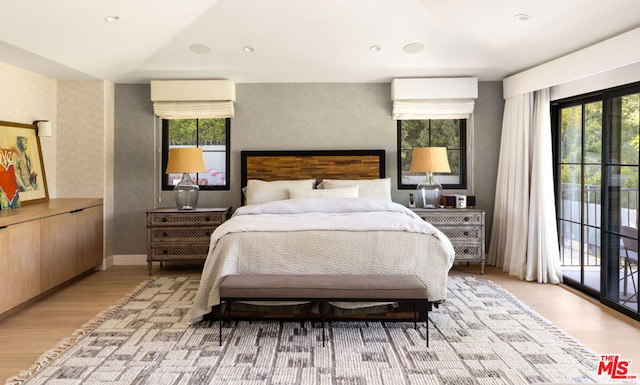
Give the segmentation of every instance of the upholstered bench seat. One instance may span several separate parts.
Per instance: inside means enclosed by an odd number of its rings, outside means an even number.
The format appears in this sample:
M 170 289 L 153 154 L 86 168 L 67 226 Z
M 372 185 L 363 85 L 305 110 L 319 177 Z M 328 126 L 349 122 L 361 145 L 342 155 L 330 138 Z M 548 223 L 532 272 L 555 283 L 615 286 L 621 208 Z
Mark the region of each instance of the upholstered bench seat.
M 415 302 L 426 303 L 427 313 L 431 308 L 431 304 L 428 300 L 428 291 L 426 286 L 417 276 L 411 275 L 262 275 L 248 275 L 241 274 L 227 276 L 222 279 L 219 287 L 221 302 L 244 301 L 320 301 L 324 344 L 324 308 L 327 302 L 331 301 L 360 302 L 384 302 L 413 301 L 415 314 Z M 220 310 L 220 343 L 222 339 L 221 332 L 223 312 Z M 425 337 L 428 345 L 428 313 L 427 316 L 427 332 Z

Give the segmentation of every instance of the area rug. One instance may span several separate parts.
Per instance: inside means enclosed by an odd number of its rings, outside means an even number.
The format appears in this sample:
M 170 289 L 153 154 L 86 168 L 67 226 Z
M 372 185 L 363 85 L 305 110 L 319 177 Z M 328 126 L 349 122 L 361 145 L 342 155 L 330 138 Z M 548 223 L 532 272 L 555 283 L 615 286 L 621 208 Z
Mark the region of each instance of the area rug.
M 599 357 L 527 307 L 509 293 L 492 282 L 471 277 L 453 277 L 449 279 L 447 301 L 430 314 L 430 345 L 426 348 L 424 323 L 416 331 L 412 322 L 334 322 L 328 326 L 327 345 L 322 347 L 322 332 L 318 324 L 293 322 L 236 322 L 223 327 L 223 345 L 219 345 L 217 322 L 204 321 L 194 325 L 187 324 L 189 310 L 198 287 L 198 278 L 160 277 L 146 282 L 118 305 L 104 312 L 43 356 L 29 369 L 7 380 L 7 384 L 50 384 L 57 385 L 80 384 L 317 384 L 354 385 L 377 384 L 516 384 L 549 383 L 593 383 L 598 381 L 596 374 Z

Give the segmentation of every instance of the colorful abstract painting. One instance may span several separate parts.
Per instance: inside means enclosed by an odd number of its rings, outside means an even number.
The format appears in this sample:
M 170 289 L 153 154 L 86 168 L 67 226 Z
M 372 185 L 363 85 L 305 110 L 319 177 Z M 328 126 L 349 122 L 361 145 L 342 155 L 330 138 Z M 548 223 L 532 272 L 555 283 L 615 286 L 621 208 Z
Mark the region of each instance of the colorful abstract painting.
M 4 209 L 20 207 L 19 191 L 19 187 L 16 181 L 14 165 L 13 164 L 13 158 L 14 152 L 10 149 L 0 149 L 0 209 Z

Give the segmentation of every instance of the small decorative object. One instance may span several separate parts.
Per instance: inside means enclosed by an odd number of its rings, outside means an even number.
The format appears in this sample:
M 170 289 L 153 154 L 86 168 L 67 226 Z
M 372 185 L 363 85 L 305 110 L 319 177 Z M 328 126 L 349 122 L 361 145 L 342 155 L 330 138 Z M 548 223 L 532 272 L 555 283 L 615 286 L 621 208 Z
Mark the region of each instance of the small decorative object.
M 451 172 L 448 160 L 446 147 L 417 147 L 413 149 L 413 157 L 410 172 L 426 172 L 425 178 L 421 183 L 417 185 L 417 189 L 418 201 L 422 208 L 438 208 L 443 188 L 441 184 L 436 180 L 433 174 L 436 173 Z
M 192 172 L 206 172 L 206 169 L 201 148 L 193 147 L 183 148 L 171 148 L 169 152 L 169 157 L 166 172 L 167 174 L 176 173 L 183 173 L 182 179 L 174 188 L 177 207 L 181 210 L 191 210 L 195 209 L 198 200 L 199 190 L 197 183 L 193 182 L 189 174 Z

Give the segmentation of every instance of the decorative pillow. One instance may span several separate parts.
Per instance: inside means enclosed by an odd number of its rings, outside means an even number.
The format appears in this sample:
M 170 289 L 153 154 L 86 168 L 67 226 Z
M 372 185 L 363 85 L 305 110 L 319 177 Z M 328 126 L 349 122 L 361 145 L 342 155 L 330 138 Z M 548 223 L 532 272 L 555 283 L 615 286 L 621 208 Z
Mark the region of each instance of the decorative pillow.
M 348 187 L 339 188 L 331 189 L 319 189 L 309 190 L 289 189 L 289 194 L 291 199 L 314 198 L 358 198 L 358 194 L 359 186 L 352 186 Z
M 267 203 L 267 202 L 280 200 L 289 199 L 289 189 L 299 189 L 312 190 L 315 185 L 315 179 L 297 180 L 287 180 L 266 182 L 266 181 L 252 179 L 247 182 L 246 193 L 246 204 L 249 205 Z
M 359 198 L 380 199 L 391 201 L 391 178 L 383 178 L 381 179 L 346 180 L 324 179 L 322 183 L 324 189 L 340 188 L 350 186 L 359 186 Z

